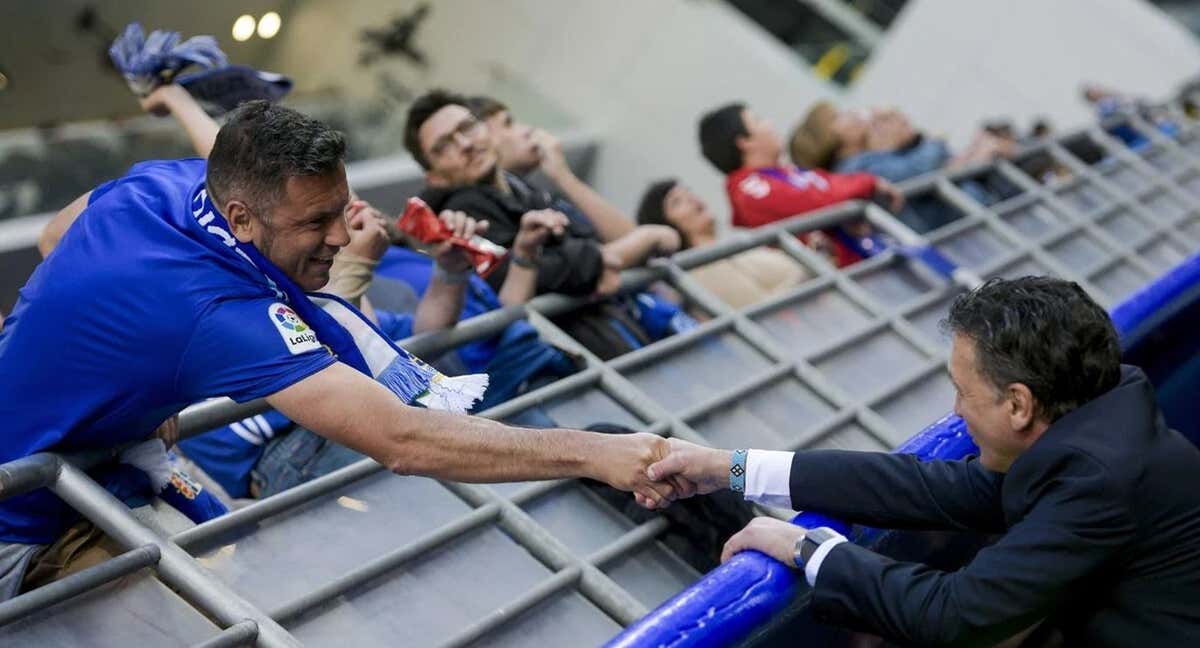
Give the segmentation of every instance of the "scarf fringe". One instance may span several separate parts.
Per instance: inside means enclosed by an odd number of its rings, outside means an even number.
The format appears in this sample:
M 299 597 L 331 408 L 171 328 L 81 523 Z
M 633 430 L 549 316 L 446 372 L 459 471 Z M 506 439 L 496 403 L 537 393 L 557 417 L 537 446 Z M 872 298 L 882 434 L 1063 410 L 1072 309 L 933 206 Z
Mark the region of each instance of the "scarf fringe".
M 489 376 L 485 374 L 474 374 L 450 377 L 438 373 L 431 379 L 427 392 L 419 396 L 415 401 L 429 408 L 456 413 L 468 413 L 473 406 L 482 398 L 489 384 Z
M 420 396 L 427 392 L 438 374 L 432 367 L 421 362 L 414 362 L 404 355 L 398 355 L 374 378 L 401 398 L 407 403 L 412 403 Z

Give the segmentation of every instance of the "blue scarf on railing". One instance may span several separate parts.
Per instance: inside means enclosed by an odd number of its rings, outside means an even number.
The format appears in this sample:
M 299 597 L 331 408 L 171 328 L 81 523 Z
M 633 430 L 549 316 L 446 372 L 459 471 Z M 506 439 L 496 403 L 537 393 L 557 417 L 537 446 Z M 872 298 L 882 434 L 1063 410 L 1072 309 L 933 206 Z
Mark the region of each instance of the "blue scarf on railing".
M 232 234 L 225 218 L 213 205 L 202 183 L 192 194 L 191 210 L 201 230 L 187 230 L 197 242 L 222 254 L 235 254 L 262 274 L 266 283 L 301 321 L 287 321 L 301 334 L 308 325 L 312 328 L 318 342 L 323 345 L 338 359 L 381 383 L 407 403 L 454 412 L 466 412 L 484 394 L 489 378 L 484 374 L 450 377 L 445 376 L 392 342 L 356 309 L 336 296 L 320 293 L 307 293 L 260 253 L 255 246 L 238 241 Z M 289 314 L 283 309 L 277 316 L 286 318 Z

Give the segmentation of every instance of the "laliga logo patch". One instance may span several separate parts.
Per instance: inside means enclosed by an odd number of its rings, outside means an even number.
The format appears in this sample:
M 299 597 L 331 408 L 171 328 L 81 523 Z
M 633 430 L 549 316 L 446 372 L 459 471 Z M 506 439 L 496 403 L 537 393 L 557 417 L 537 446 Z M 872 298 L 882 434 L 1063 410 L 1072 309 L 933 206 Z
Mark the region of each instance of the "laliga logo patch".
M 284 342 L 289 352 L 294 355 L 321 349 L 321 346 L 314 331 L 288 306 L 279 302 L 269 305 L 268 314 Z
M 189 500 L 194 500 L 203 489 L 201 485 L 179 472 L 173 472 L 170 479 L 169 483 L 180 495 Z

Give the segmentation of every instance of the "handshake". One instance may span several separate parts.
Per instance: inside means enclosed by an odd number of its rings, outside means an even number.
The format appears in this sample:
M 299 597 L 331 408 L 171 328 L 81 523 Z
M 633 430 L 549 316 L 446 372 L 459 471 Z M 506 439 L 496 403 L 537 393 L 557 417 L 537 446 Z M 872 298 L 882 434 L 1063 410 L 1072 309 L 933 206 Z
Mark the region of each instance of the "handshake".
M 622 490 L 633 492 L 638 504 L 648 509 L 664 508 L 676 500 L 710 493 L 729 486 L 731 452 L 701 446 L 677 439 L 667 439 L 645 433 L 607 437 L 601 451 L 591 456 L 592 469 L 585 475 Z
M 644 433 L 609 438 L 614 448 L 622 448 L 624 452 L 601 453 L 593 458 L 600 473 L 591 475 L 619 489 L 633 492 L 638 504 L 649 509 L 662 509 L 676 500 L 712 493 L 730 486 L 732 451 L 704 447 L 678 439 L 667 439 Z M 721 555 L 722 563 L 741 551 L 756 550 L 766 554 L 795 569 L 794 548 L 797 540 L 807 531 L 802 527 L 772 517 L 757 517 L 726 542 Z

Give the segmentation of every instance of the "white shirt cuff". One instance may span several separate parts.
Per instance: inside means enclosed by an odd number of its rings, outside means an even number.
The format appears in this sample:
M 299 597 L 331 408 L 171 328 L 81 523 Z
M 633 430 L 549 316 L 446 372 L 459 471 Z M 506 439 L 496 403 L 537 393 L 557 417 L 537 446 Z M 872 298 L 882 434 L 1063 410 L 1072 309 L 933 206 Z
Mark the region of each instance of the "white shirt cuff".
M 765 505 L 793 509 L 790 494 L 790 475 L 793 456 L 792 452 L 760 450 L 750 449 L 747 454 L 744 499 Z
M 837 537 L 831 538 L 819 545 L 808 562 L 804 565 L 804 571 L 806 580 L 810 586 L 815 586 L 818 573 L 821 564 L 830 551 L 839 544 L 847 542 L 847 538 L 839 534 Z

